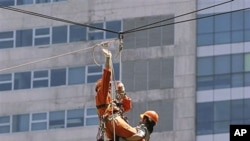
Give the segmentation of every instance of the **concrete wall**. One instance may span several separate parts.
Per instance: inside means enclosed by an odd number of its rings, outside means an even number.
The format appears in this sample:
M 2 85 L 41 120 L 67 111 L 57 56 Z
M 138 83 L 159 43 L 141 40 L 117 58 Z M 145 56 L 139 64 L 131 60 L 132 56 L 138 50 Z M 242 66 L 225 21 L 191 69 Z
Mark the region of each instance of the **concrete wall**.
M 122 56 L 123 61 L 130 60 L 136 60 L 140 55 L 152 58 L 157 58 L 169 56 L 174 57 L 174 88 L 170 89 L 162 89 L 150 91 L 131 92 L 130 95 L 135 102 L 140 101 L 146 97 L 145 101 L 149 102 L 152 100 L 173 100 L 173 121 L 168 121 L 173 123 L 173 130 L 166 132 L 156 132 L 152 134 L 151 141 L 159 141 L 163 139 L 167 141 L 195 141 L 195 58 L 196 54 L 195 50 L 195 21 L 175 24 L 175 41 L 174 45 L 168 46 L 162 46 L 152 49 L 153 53 L 148 51 L 148 49 L 141 48 L 136 50 L 124 49 Z M 123 19 L 148 16 L 174 14 L 177 16 L 189 12 L 194 11 L 196 7 L 196 1 L 194 0 L 132 0 L 104 0 L 100 1 L 94 0 L 68 0 L 68 2 L 55 3 L 50 5 L 46 4 L 18 6 L 20 8 L 60 18 L 82 23 L 97 21 Z M 7 115 L 64 109 L 82 107 L 83 105 L 88 106 L 95 106 L 94 101 L 94 88 L 93 84 L 85 84 L 87 85 L 63 86 L 55 88 L 48 88 L 21 90 L 4 92 L 0 92 L 0 115 Z M 0 69 L 53 56 L 88 47 L 94 44 L 91 42 L 80 42 L 82 43 L 61 44 L 49 46 L 46 48 L 28 48 L 4 49 L 0 50 Z M 6 134 L 0 134 L 0 139 L 7 141 L 38 141 L 42 140 L 53 141 L 70 141 L 95 140 L 97 126 L 79 128 L 51 130 L 35 132 Z M 60 25 L 65 25 L 65 23 L 55 21 L 32 16 L 0 9 L 0 23 L 1 31 L 6 31 L 27 28 L 44 27 Z M 50 60 L 5 71 L 0 73 L 44 69 L 75 66 L 79 65 L 94 64 L 93 58 L 90 54 L 92 50 L 87 50 L 82 52 Z M 195 14 L 175 19 L 176 22 L 187 19 L 194 18 Z M 97 58 L 98 62 L 103 63 L 102 56 Z M 130 117 L 138 118 L 138 115 L 131 114 Z M 136 111 L 137 114 L 144 111 Z M 159 118 L 164 120 L 164 117 Z M 97 52 L 96 55 L 101 54 Z

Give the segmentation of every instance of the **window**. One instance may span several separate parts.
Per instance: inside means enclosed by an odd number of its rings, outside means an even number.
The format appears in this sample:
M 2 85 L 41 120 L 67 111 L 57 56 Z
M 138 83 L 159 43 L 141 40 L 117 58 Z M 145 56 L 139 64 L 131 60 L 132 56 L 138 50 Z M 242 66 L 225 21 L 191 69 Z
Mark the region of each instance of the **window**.
M 49 81 L 48 70 L 44 70 L 40 71 L 34 71 L 33 74 L 33 88 L 46 87 L 48 87 Z
M 213 76 L 206 76 L 204 77 L 198 77 L 197 80 L 197 90 L 206 90 L 213 89 L 214 84 L 214 80 Z
M 249 54 L 245 54 L 245 62 L 244 60 L 245 64 L 244 67 L 245 65 L 245 71 L 248 72 L 250 71 L 250 54 L 248 53 Z
M 106 22 L 106 29 L 108 30 L 117 31 L 115 32 L 120 32 L 121 30 L 121 21 L 109 21 L 111 22 Z M 106 36 L 107 40 L 109 38 L 117 38 L 117 34 L 109 32 L 106 31 Z
M 18 72 L 20 73 L 15 73 L 14 76 L 14 88 L 15 90 L 20 89 L 26 89 L 31 88 L 31 72 Z
M 17 0 L 17 5 L 24 5 L 29 4 L 33 4 L 33 0 Z
M 244 86 L 244 77 L 243 73 L 235 73 L 237 74 L 232 74 L 231 78 L 232 86 L 233 87 L 240 87 Z
M 76 67 L 74 68 L 69 68 L 68 80 L 68 84 L 71 85 L 77 84 L 81 84 L 85 83 L 85 67 Z
M 97 115 L 96 108 L 87 108 L 86 111 L 86 118 L 85 118 L 86 120 L 86 124 L 84 125 L 88 126 L 93 125 L 98 125 L 99 123 L 98 116 Z
M 12 121 L 12 132 L 20 132 L 29 131 L 29 121 L 30 123 L 29 118 L 29 114 L 24 114 L 20 115 L 14 115 Z
M 215 22 L 214 20 L 215 26 L 215 32 L 220 32 L 229 31 L 231 28 L 231 23 L 230 25 L 231 21 L 231 17 L 230 13 L 228 14 L 224 14 L 215 16 L 214 18 Z
M 0 3 L 1 5 L 8 6 L 14 6 L 15 0 L 1 0 Z
M 241 120 L 241 122 L 244 118 L 243 112 L 245 111 L 243 111 L 244 107 L 243 109 L 244 104 L 242 99 L 238 100 L 232 100 L 231 103 L 231 121 L 238 122 L 236 121 Z
M 235 30 L 243 30 L 244 28 L 244 11 L 239 11 L 235 12 L 232 12 L 231 22 L 232 24 L 232 28 L 233 32 Z
M 228 55 L 225 55 L 221 56 L 215 56 L 215 74 L 222 74 L 229 73 L 231 72 L 230 63 L 231 65 L 230 56 Z
M 0 32 L 0 49 L 9 48 L 13 48 L 14 46 L 14 35 L 13 31 L 8 31 L 10 32 Z
M 197 45 L 199 46 L 203 46 L 210 45 L 214 44 L 214 36 L 211 32 L 211 34 L 201 34 L 197 36 Z
M 71 25 L 70 28 L 70 32 L 69 39 L 70 37 L 69 41 L 72 42 L 82 41 L 86 41 L 86 27 L 84 27 L 76 25 Z
M 203 15 L 198 15 L 197 26 L 197 30 L 198 34 L 205 33 L 212 33 L 214 29 L 214 16 L 212 16 L 211 15 L 213 14 L 205 14 Z M 212 17 L 208 17 L 210 16 L 211 16 Z M 205 27 L 207 28 L 204 28 Z
M 36 3 L 47 3 L 51 2 L 51 0 L 36 0 Z
M 66 85 L 66 69 L 54 69 L 52 70 L 51 71 L 51 76 L 50 81 L 51 79 L 51 84 L 49 85 L 54 86 Z
M 3 116 L 1 117 L 0 118 L 0 133 L 10 133 L 10 116 Z
M 34 130 L 46 130 L 47 128 L 47 113 L 35 113 L 31 114 L 31 128 L 32 132 Z
M 65 126 L 65 111 L 57 111 L 53 112 L 50 112 L 49 115 L 49 129 L 62 128 L 66 127 Z
M 233 73 L 238 72 L 243 72 L 244 64 L 244 60 L 243 56 L 244 58 L 243 54 L 235 54 L 233 55 L 232 56 L 232 71 Z
M 103 66 L 88 66 L 87 69 L 87 82 L 89 83 L 93 83 L 97 81 L 97 80 L 101 78 L 103 69 Z
M 12 74 L 0 74 L 0 91 L 3 91 L 12 90 Z
M 213 127 L 214 111 L 214 106 L 212 102 L 208 102 L 206 103 L 199 103 L 197 106 L 197 122 L 196 120 L 197 124 L 196 123 L 197 127 L 197 134 L 200 135 L 205 134 L 209 134 L 213 133 Z
M 74 127 L 83 126 L 84 124 L 84 109 L 76 109 L 72 110 L 68 110 L 67 113 L 67 127 Z
M 88 40 L 97 40 L 104 39 L 104 32 L 100 30 L 93 28 L 89 28 L 88 35 Z M 91 25 L 91 26 L 99 28 L 104 28 L 104 24 L 102 23 L 94 23 L 92 24 Z
M 16 47 L 32 46 L 32 30 L 30 29 L 26 29 L 28 30 L 17 30 L 16 33 Z
M 67 35 L 68 37 L 67 32 L 67 26 L 60 26 L 58 27 L 53 27 L 52 30 L 52 44 L 61 43 L 66 43 L 67 41 Z
M 35 29 L 35 31 L 34 44 L 37 46 L 42 45 L 46 45 L 50 44 L 50 28 L 38 28 L 40 29 Z
M 197 73 L 198 76 L 211 75 L 213 74 L 213 57 L 200 57 L 202 58 L 198 58 L 197 63 L 197 71 L 198 75 Z
M 226 88 L 230 88 L 231 86 L 231 76 L 228 74 L 224 74 L 226 75 L 216 75 L 214 78 L 214 87 L 215 89 Z
M 244 19 L 244 23 L 245 29 L 248 29 L 249 31 L 250 27 L 250 17 L 249 19 L 250 15 L 250 10 L 246 10 L 244 14 L 245 14 L 244 17 L 245 15 Z

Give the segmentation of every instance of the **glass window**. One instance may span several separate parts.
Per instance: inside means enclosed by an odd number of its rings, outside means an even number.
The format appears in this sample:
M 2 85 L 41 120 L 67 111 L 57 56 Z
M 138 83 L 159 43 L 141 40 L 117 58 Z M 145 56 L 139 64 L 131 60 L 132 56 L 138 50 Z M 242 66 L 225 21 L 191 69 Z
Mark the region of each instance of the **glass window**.
M 213 134 L 213 130 L 214 126 L 213 128 L 213 122 L 201 122 L 196 124 L 197 128 L 196 130 L 197 134 L 198 135 Z
M 62 128 L 66 127 L 64 126 L 65 124 L 65 111 L 53 111 L 55 112 L 50 112 L 49 115 L 49 129 Z
M 198 76 L 211 75 L 213 74 L 213 57 L 200 57 L 199 59 L 198 57 L 197 64 L 197 71 L 198 75 L 197 73 Z
M 77 84 L 81 84 L 85 83 L 85 67 L 77 67 L 73 68 L 69 68 L 68 81 L 69 85 Z
M 40 29 L 35 29 L 35 35 L 34 39 L 35 41 L 34 40 L 35 43 L 33 44 L 38 45 L 46 45 L 50 44 L 50 28 L 38 28 Z
M 86 41 L 86 27 L 84 27 L 76 25 L 71 25 L 70 28 L 70 33 L 69 38 L 70 42 L 82 41 Z
M 36 0 L 36 3 L 47 3 L 51 2 L 51 0 Z
M 217 33 L 213 36 L 215 36 L 214 39 L 215 37 L 215 42 L 214 40 L 215 44 L 221 44 L 230 43 L 231 41 L 231 36 L 230 32 L 219 32 L 221 33 Z
M 26 30 L 17 30 L 16 33 L 16 47 L 32 46 L 32 39 L 33 41 L 32 34 L 32 30 L 30 29 Z
M 11 32 L 0 32 L 0 49 L 9 48 L 13 48 L 14 46 L 14 35 L 13 31 L 9 31 Z
M 220 102 L 215 102 L 214 105 L 214 121 L 226 121 L 230 120 L 230 101 L 218 101 Z
M 243 72 L 244 65 L 242 64 L 244 63 L 243 54 L 236 54 L 232 55 L 232 71 L 233 73 L 238 72 Z
M 231 33 L 232 35 L 231 34 L 232 38 L 232 43 L 234 43 L 243 42 L 244 40 L 244 35 L 243 31 L 234 31 Z
M 30 121 L 29 116 L 29 114 L 24 114 L 20 115 L 14 115 L 12 119 L 12 132 L 18 132 L 29 131 L 29 121 L 30 123 L 29 119 Z
M 122 31 L 121 30 L 121 21 L 109 21 L 111 22 L 106 22 L 106 29 L 118 32 Z M 107 32 L 106 30 L 106 38 L 117 38 L 118 35 L 115 33 Z
M 67 127 L 72 127 L 83 126 L 84 124 L 84 109 L 76 109 L 72 110 L 68 110 L 67 113 Z
M 213 76 L 207 76 L 203 77 L 198 77 L 197 80 L 197 84 L 198 82 L 197 86 L 197 90 L 206 90 L 213 89 L 214 84 L 214 80 Z
M 56 2 L 65 1 L 67 0 L 53 0 L 53 2 Z
M 244 19 L 245 23 L 244 22 L 245 29 L 250 29 L 250 17 L 249 19 L 250 15 L 250 10 L 246 10 L 245 13 L 244 17 L 245 15 Z
M 87 83 L 93 83 L 97 81 L 97 80 L 101 78 L 103 69 L 103 66 L 88 66 L 87 69 Z
M 3 116 L 1 117 L 0 118 L 0 133 L 10 133 L 10 116 Z
M 244 11 L 238 11 L 236 12 L 232 12 L 232 20 L 231 18 L 232 26 L 232 30 L 243 30 L 244 28 L 243 24 L 244 26 Z
M 231 65 L 230 56 L 228 55 L 225 55 L 221 56 L 215 56 L 215 61 L 214 59 L 215 63 L 215 74 L 221 74 L 230 73 L 231 71 Z
M 68 37 L 67 32 L 67 26 L 61 26 L 57 27 L 53 27 L 52 30 L 52 42 L 53 44 L 60 43 L 66 43 L 67 41 L 67 35 Z
M 120 72 L 120 66 L 117 62 L 117 64 L 113 64 L 114 71 L 115 77 L 114 75 L 115 79 L 115 80 L 119 80 L 120 78 L 119 74 Z
M 229 13 L 227 14 L 225 14 L 214 16 L 215 22 L 215 32 L 217 32 L 230 31 L 231 27 L 230 20 L 231 22 L 231 14 Z
M 17 5 L 22 5 L 29 4 L 33 4 L 33 0 L 17 0 Z
M 88 36 L 88 40 L 93 40 L 104 39 L 104 32 L 100 30 L 93 28 L 89 28 Z M 103 23 L 94 23 L 90 25 L 98 28 L 103 28 Z
M 46 87 L 48 87 L 49 81 L 49 76 L 48 78 L 49 73 L 48 75 L 48 70 L 44 70 L 40 71 L 34 71 L 33 74 L 33 88 Z
M 204 122 L 213 121 L 214 115 L 214 106 L 212 102 L 208 102 L 206 103 L 198 103 L 197 106 L 197 120 L 198 124 L 200 122 Z
M 214 38 L 213 34 L 201 34 L 197 35 L 197 46 L 201 46 L 212 45 L 214 44 Z
M 219 133 L 228 133 L 229 132 L 229 128 L 230 122 L 228 121 L 220 121 L 218 122 L 214 122 L 214 134 Z
M 47 128 L 47 113 L 34 113 L 33 115 L 32 113 L 31 120 L 31 128 L 32 132 L 34 130 L 46 130 Z
M 250 72 L 246 73 L 245 74 L 245 83 L 244 81 L 245 85 L 246 86 L 250 86 Z
M 14 6 L 15 0 L 1 0 L 0 3 L 1 5 L 8 6 Z
M 244 118 L 243 115 L 243 105 L 244 107 L 243 102 L 243 100 L 241 99 L 239 100 L 232 100 L 231 103 L 231 120 L 242 120 Z
M 94 125 L 98 125 L 99 123 L 98 116 L 97 115 L 96 108 L 87 108 L 86 111 L 86 126 Z
M 51 79 L 50 77 L 51 82 L 51 86 L 56 86 L 65 85 L 66 83 L 66 69 L 53 69 L 55 70 L 51 70 Z
M 212 14 L 207 14 L 205 15 L 198 15 L 197 26 L 197 30 L 198 34 L 203 33 L 213 33 L 214 27 L 214 20 L 213 18 L 215 17 L 211 16 L 213 17 L 207 17 L 211 15 Z M 202 17 L 206 17 L 207 18 L 202 18 Z
M 227 75 L 216 75 L 214 78 L 214 87 L 215 89 L 226 88 L 230 88 L 231 86 L 231 78 L 229 74 Z
M 243 73 L 235 73 L 237 74 L 232 74 L 231 81 L 232 83 L 232 87 L 240 87 L 244 86 L 244 77 Z
M 250 41 L 250 30 L 245 30 L 244 33 L 245 33 L 244 36 L 244 41 Z
M 250 99 L 243 99 L 244 103 L 244 108 L 243 106 L 244 110 L 244 119 L 246 119 L 250 120 Z
M 244 60 L 245 64 L 245 71 L 250 71 L 250 53 L 246 54 L 245 55 L 245 62 Z
M 0 91 L 3 91 L 12 90 L 12 74 L 0 74 Z
M 20 73 L 15 73 L 14 76 L 14 88 L 15 90 L 20 89 L 27 89 L 31 88 L 31 72 L 18 72 Z

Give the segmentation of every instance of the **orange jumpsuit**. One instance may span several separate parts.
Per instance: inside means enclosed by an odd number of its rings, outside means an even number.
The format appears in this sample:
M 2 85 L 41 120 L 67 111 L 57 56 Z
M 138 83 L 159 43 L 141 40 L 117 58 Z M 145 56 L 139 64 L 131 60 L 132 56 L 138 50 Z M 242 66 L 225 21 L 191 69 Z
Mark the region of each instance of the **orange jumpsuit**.
M 103 70 L 103 74 L 101 80 L 97 80 L 102 82 L 96 94 L 95 100 L 96 100 L 97 111 L 99 116 L 106 116 L 105 124 L 106 126 L 105 132 L 108 139 L 113 139 L 114 131 L 116 136 L 127 138 L 137 133 L 137 130 L 128 124 L 120 115 L 114 114 L 120 110 L 116 105 L 112 108 L 109 104 L 112 102 L 112 98 L 110 94 L 110 82 L 111 70 L 106 68 Z M 126 112 L 130 110 L 132 107 L 131 100 L 129 97 L 125 96 L 124 97 L 121 101 L 122 107 L 123 107 L 122 112 Z M 112 115 L 113 113 L 113 117 L 112 119 Z

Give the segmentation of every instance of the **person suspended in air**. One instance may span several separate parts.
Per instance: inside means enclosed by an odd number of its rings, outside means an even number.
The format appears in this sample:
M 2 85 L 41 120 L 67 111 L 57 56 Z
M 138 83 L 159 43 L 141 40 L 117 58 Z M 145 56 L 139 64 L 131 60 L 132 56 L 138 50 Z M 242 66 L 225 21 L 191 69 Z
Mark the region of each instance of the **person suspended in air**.
M 112 55 L 111 52 L 106 49 L 102 49 L 103 54 L 104 54 L 106 59 L 105 66 L 102 76 L 96 83 L 95 89 L 96 93 L 95 99 L 97 111 L 100 123 L 97 135 L 97 141 L 124 141 L 129 140 L 148 141 L 150 133 L 152 133 L 152 128 L 156 123 L 158 120 L 158 113 L 156 117 L 152 120 L 152 118 L 147 119 L 148 115 L 144 114 L 142 119 L 141 124 L 136 127 L 132 127 L 127 120 L 123 115 L 124 113 L 129 111 L 132 107 L 132 100 L 126 94 L 124 84 L 120 81 L 114 81 L 114 87 L 116 88 L 115 93 L 115 98 L 113 99 L 111 95 L 111 90 L 112 82 L 111 84 L 112 68 L 112 63 L 111 59 Z M 151 121 L 155 122 L 154 125 L 150 123 Z

